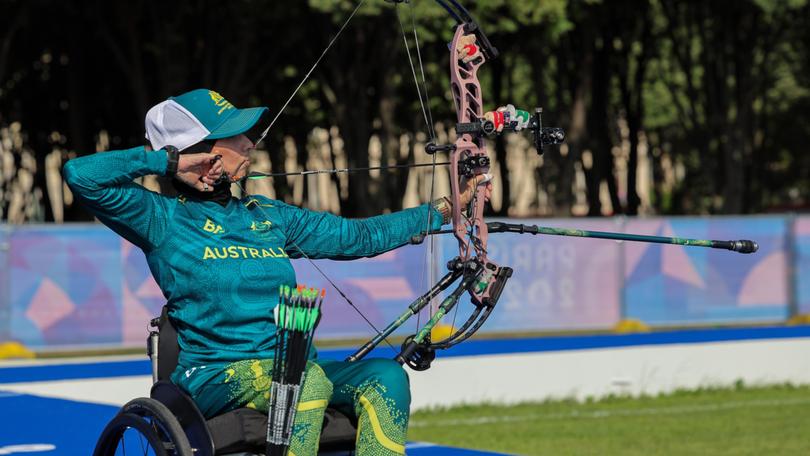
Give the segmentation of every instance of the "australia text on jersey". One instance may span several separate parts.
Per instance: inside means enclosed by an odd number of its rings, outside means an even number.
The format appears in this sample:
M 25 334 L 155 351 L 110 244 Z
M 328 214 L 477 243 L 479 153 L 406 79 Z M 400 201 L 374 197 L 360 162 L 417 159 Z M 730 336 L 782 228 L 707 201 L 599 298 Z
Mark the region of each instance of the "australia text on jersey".
M 202 260 L 215 259 L 225 259 L 229 258 L 236 259 L 251 259 L 274 258 L 288 258 L 287 254 L 282 247 L 268 248 L 255 248 L 236 245 L 222 247 L 213 247 L 205 246 L 203 254 Z

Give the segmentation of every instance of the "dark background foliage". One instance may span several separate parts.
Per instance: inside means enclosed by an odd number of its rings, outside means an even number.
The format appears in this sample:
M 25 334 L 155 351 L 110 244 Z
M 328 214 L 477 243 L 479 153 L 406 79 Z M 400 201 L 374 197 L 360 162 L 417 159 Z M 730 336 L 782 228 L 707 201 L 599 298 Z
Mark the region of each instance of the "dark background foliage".
M 731 214 L 805 209 L 810 191 L 810 75 L 810 7 L 802 0 L 718 0 L 714 1 L 636 0 L 591 1 L 571 0 L 525 1 L 480 0 L 466 3 L 503 55 L 481 71 L 486 109 L 510 103 L 522 108 L 545 107 L 546 123 L 563 126 L 569 135 L 566 147 L 549 149 L 540 161 L 527 146 L 499 139 L 492 143 L 500 192 L 493 210 L 500 215 Z M 237 106 L 267 105 L 275 115 L 352 9 L 355 2 L 318 0 L 286 2 L 234 1 L 159 2 L 147 0 L 70 2 L 1 0 L 0 7 L 5 26 L 0 33 L 0 215 L 11 222 L 89 219 L 53 175 L 64 161 L 74 156 L 143 144 L 143 117 L 149 108 L 166 97 L 199 87 L 215 88 Z M 427 131 L 408 63 L 395 7 L 387 2 L 368 0 L 273 128 L 264 146 L 272 171 L 290 170 L 285 143 L 295 146 L 294 169 L 308 168 L 314 128 L 327 130 L 332 165 L 339 163 L 339 148 L 348 167 L 404 163 L 428 161 L 421 149 Z M 417 27 L 433 119 L 449 130 L 454 113 L 448 90 L 446 43 L 452 38 L 452 21 L 433 1 L 416 1 L 398 8 L 413 50 L 412 18 Z M 365 216 L 401 208 L 409 181 L 408 170 L 333 176 L 328 191 L 337 193 L 338 211 L 347 216 Z M 306 180 L 297 196 L 291 179 L 274 179 L 271 186 L 275 197 L 306 205 L 315 184 Z M 528 181 L 511 170 L 530 169 Z

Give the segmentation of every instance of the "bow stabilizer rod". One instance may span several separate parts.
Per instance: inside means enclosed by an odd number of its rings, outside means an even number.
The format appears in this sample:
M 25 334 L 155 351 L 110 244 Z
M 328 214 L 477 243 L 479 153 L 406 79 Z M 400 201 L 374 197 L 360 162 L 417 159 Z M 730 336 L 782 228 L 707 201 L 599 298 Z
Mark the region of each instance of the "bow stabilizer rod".
M 621 241 L 629 241 L 703 247 L 728 250 L 745 254 L 755 253 L 759 247 L 755 241 L 749 240 L 736 240 L 726 241 L 693 239 L 621 233 L 560 228 L 544 227 L 536 225 L 514 224 L 499 222 L 487 223 L 488 233 L 502 233 L 506 232 L 520 234 L 568 236 L 586 238 L 594 238 Z M 411 244 L 420 244 L 424 239 L 425 235 L 450 234 L 452 230 L 434 230 L 412 237 Z

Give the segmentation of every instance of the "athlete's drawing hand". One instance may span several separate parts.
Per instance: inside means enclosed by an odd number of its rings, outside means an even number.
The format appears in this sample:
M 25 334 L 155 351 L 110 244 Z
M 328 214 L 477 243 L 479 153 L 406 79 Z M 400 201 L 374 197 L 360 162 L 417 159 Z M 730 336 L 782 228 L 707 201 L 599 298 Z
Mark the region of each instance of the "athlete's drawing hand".
M 201 153 L 197 154 L 183 154 L 179 156 L 178 166 L 176 178 L 188 185 L 200 191 L 208 192 L 213 190 L 213 185 L 219 178 L 223 172 L 223 168 L 220 155 L 214 155 L 206 153 Z

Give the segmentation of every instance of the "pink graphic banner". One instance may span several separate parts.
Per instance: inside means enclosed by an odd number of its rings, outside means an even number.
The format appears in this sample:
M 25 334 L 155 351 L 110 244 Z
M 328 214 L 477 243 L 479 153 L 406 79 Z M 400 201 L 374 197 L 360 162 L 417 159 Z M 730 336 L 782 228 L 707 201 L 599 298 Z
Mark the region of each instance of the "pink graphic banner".
M 668 325 L 783 321 L 790 313 L 790 301 L 794 295 L 800 311 L 810 312 L 810 271 L 810 218 L 798 218 L 794 225 L 794 252 L 788 254 L 791 219 L 780 217 L 744 217 L 735 218 L 705 218 L 513 220 L 509 222 L 559 227 L 720 240 L 748 238 L 758 241 L 761 250 L 752 256 L 712 249 L 539 235 L 491 234 L 488 254 L 500 264 L 515 269 L 497 307 L 481 331 L 490 333 L 611 328 L 622 318 L 636 318 L 654 325 Z M 0 227 L 0 340 L 16 340 L 33 347 L 101 346 L 139 346 L 145 343 L 148 320 L 158 315 L 164 300 L 147 267 L 143 253 L 101 225 Z M 352 261 L 317 261 L 318 265 L 379 330 L 403 312 L 407 305 L 445 274 L 445 263 L 459 253 L 457 243 L 451 235 L 436 237 L 433 249 L 427 244 L 404 247 L 374 258 Z M 368 338 L 375 332 L 310 263 L 300 259 L 293 263 L 301 283 L 328 289 L 328 301 L 318 335 L 322 338 Z M 444 322 L 459 326 L 473 309 L 466 296 Z M 425 322 L 427 314 L 404 325 L 401 334 L 415 331 L 417 321 Z M 791 281 L 789 260 L 795 257 L 795 279 Z

